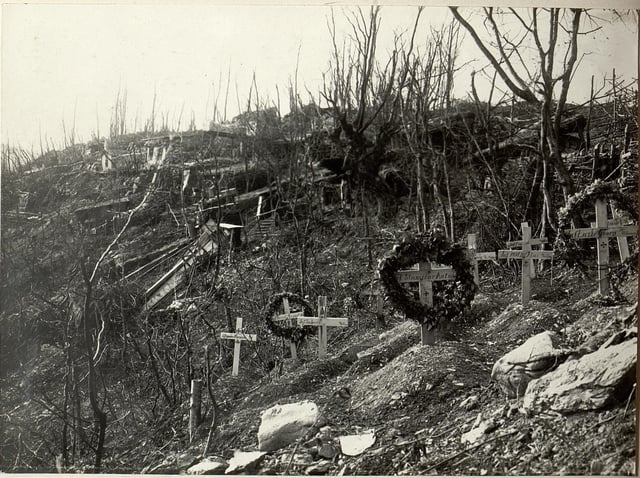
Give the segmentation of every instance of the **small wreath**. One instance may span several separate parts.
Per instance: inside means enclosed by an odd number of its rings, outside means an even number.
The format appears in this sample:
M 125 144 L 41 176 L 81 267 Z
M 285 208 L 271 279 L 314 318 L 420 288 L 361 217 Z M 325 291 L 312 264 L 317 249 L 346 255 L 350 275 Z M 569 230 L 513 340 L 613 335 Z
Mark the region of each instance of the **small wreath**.
M 428 324 L 432 329 L 441 321 L 447 320 L 451 321 L 469 307 L 477 289 L 471 270 L 471 265 L 467 258 L 466 249 L 459 244 L 451 244 L 440 230 L 434 230 L 420 235 L 411 240 L 406 240 L 395 246 L 392 250 L 379 264 L 379 273 L 381 282 L 385 292 L 385 297 L 395 307 L 401 311 L 409 318 L 421 324 Z M 443 285 L 434 286 L 434 306 L 430 307 L 413 299 L 409 291 L 399 283 L 396 274 L 399 270 L 407 268 L 419 262 L 431 262 L 451 266 L 455 272 L 455 282 L 449 282 Z
M 601 199 L 612 202 L 616 208 L 626 212 L 635 222 L 639 218 L 634 197 L 621 191 L 619 185 L 614 182 L 605 182 L 597 180 L 585 189 L 569 197 L 567 203 L 558 213 L 558 235 L 554 247 L 555 256 L 570 265 L 579 264 L 582 257 L 582 249 L 576 240 L 571 237 L 567 231 L 570 227 L 571 219 L 579 215 L 585 208 L 594 204 L 597 199 Z
M 290 292 L 284 292 L 273 295 L 270 301 L 266 306 L 264 310 L 264 319 L 270 331 L 275 335 L 292 341 L 297 346 L 303 342 L 307 336 L 316 333 L 316 327 L 309 326 L 297 327 L 285 327 L 273 321 L 274 315 L 280 313 L 280 308 L 285 298 L 289 300 L 290 303 L 302 306 L 305 316 L 311 316 L 313 312 L 311 307 L 308 302 L 298 295 Z

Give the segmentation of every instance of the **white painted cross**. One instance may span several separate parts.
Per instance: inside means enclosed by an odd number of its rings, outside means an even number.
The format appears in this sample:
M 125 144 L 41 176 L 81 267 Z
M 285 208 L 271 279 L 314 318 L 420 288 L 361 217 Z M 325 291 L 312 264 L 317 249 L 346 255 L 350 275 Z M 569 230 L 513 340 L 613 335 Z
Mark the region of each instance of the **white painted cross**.
M 297 318 L 297 322 L 299 326 L 318 326 L 318 357 L 322 358 L 326 357 L 327 351 L 327 327 L 348 327 L 348 318 L 341 318 L 327 317 L 327 296 L 318 296 L 318 317 L 306 317 L 302 316 Z
M 637 235 L 637 225 L 620 225 L 610 226 L 607 217 L 607 206 L 605 201 L 601 199 L 597 199 L 595 204 L 596 220 L 595 227 L 591 228 L 582 228 L 565 230 L 564 232 L 574 239 L 578 240 L 591 239 L 597 239 L 598 290 L 601 295 L 606 295 L 609 291 L 609 239 L 615 237 L 620 237 L 633 236 Z
M 235 332 L 231 333 L 227 332 L 221 332 L 220 337 L 222 339 L 234 340 L 234 352 L 233 363 L 232 376 L 238 376 L 240 359 L 240 352 L 241 342 L 245 340 L 252 342 L 257 342 L 257 335 L 253 334 L 245 334 L 242 329 L 242 318 L 238 317 L 236 320 Z
M 302 311 L 298 312 L 291 312 L 289 302 L 287 297 L 283 297 L 283 304 L 284 314 L 275 314 L 273 318 L 273 322 L 281 322 L 286 323 L 287 326 L 293 326 L 297 318 L 304 315 Z M 288 340 L 290 348 L 291 354 L 292 359 L 297 360 L 297 350 L 294 341 Z
M 417 270 L 401 270 L 396 273 L 396 277 L 400 283 L 418 283 L 419 291 L 419 298 L 421 303 L 429 307 L 433 307 L 433 281 L 454 280 L 456 276 L 455 271 L 450 268 L 441 268 L 431 269 L 431 263 L 420 262 Z M 435 331 L 428 328 L 428 324 L 422 324 L 421 329 L 421 337 L 422 345 L 433 345 L 435 342 Z
M 476 234 L 468 234 L 468 243 L 467 256 L 472 265 L 473 269 L 474 279 L 476 286 L 480 285 L 479 277 L 478 264 L 479 261 L 485 261 L 490 260 L 495 261 L 497 257 L 495 252 L 477 252 L 477 243 Z
M 498 259 L 522 259 L 521 301 L 523 305 L 527 305 L 530 299 L 531 293 L 531 260 L 536 259 L 540 260 L 553 258 L 553 251 L 539 250 L 535 251 L 531 250 L 532 244 L 540 244 L 542 239 L 531 239 L 531 229 L 526 222 L 521 224 L 522 232 L 522 240 L 517 242 L 522 246 L 522 250 L 498 250 Z

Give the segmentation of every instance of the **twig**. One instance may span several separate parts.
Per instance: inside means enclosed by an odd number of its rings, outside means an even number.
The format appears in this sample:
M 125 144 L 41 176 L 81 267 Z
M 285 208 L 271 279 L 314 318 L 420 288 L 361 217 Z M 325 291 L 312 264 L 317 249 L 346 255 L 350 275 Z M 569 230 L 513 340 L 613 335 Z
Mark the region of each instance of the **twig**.
M 510 432 L 508 432 L 501 435 L 497 435 L 491 438 L 469 448 L 457 453 L 453 454 L 428 468 L 421 470 L 422 473 L 426 473 L 441 466 L 446 463 L 456 458 L 472 451 L 482 446 L 502 438 L 515 434 L 518 430 L 513 430 Z

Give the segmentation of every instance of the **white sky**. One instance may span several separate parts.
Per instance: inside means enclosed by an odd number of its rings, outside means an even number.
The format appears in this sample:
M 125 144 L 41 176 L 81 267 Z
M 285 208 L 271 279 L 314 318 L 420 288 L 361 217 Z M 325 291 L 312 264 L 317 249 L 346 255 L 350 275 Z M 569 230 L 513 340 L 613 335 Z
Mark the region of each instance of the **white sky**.
M 157 110 L 169 113 L 170 123 L 175 124 L 183 107 L 182 124 L 185 128 L 193 112 L 198 128 L 206 128 L 211 117 L 213 99 L 207 99 L 222 87 L 219 104 L 222 108 L 227 69 L 231 68 L 231 84 L 227 116 L 229 120 L 238 113 L 236 102 L 236 81 L 241 104 L 245 106 L 252 75 L 255 70 L 259 90 L 276 100 L 275 85 L 279 85 L 281 105 L 285 111 L 288 104 L 286 88 L 295 71 L 299 47 L 300 53 L 298 80 L 316 94 L 329 61 L 330 39 L 325 20 L 330 11 L 326 6 L 302 6 L 142 5 L 68 5 L 4 4 L 2 8 L 2 141 L 38 149 L 39 130 L 61 146 L 63 118 L 69 131 L 75 118 L 75 135 L 86 141 L 99 126 L 102 137 L 106 133 L 118 89 L 126 89 L 128 97 L 127 117 L 130 123 L 138 116 L 138 128 L 148 118 L 155 88 L 157 92 Z M 572 88 L 576 100 L 588 95 L 590 78 L 593 73 L 598 84 L 616 68 L 617 75 L 628 79 L 637 78 L 638 54 L 636 23 L 632 19 L 625 25 L 620 22 L 605 25 L 601 31 L 580 39 L 581 50 L 594 52 L 581 61 Z M 383 7 L 379 51 L 387 51 L 394 30 L 410 30 L 417 7 Z M 464 43 L 461 62 L 478 58 L 456 79 L 456 96 L 465 97 L 469 88 L 469 68 L 481 68 L 486 62 L 470 40 Z M 418 42 L 423 39 L 430 23 L 437 27 L 453 18 L 446 8 L 428 7 L 423 14 Z M 341 17 L 342 8 L 336 8 L 336 19 Z M 345 28 L 345 21 L 338 21 L 338 28 Z M 224 85 L 219 85 L 221 72 Z

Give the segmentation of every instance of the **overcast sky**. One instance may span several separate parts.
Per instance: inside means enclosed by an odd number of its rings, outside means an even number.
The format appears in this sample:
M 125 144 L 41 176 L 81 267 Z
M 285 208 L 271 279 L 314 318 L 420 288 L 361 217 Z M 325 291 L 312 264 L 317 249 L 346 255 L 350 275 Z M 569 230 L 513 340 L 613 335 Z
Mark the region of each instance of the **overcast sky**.
M 35 5 L 13 4 L 2 7 L 2 140 L 27 146 L 37 145 L 40 132 L 61 145 L 63 119 L 69 131 L 75 118 L 75 132 L 82 139 L 87 141 L 99 126 L 102 136 L 108 131 L 109 120 L 118 89 L 127 90 L 129 123 L 137 116 L 139 127 L 148 118 L 155 88 L 157 95 L 157 110 L 169 114 L 170 122 L 174 125 L 182 109 L 182 125 L 186 126 L 193 113 L 198 128 L 206 128 L 213 111 L 213 95 L 222 90 L 218 104 L 222 109 L 227 70 L 231 70 L 231 84 L 227 115 L 229 119 L 237 114 L 236 83 L 240 102 L 244 106 L 254 70 L 259 89 L 272 100 L 276 100 L 275 85 L 279 86 L 283 110 L 287 105 L 286 88 L 295 71 L 299 51 L 298 82 L 316 94 L 322 82 L 322 74 L 327 68 L 331 43 L 325 20 L 331 10 L 326 6 L 219 6 L 201 4 L 181 6 L 155 5 Z M 635 20 L 605 24 L 603 29 L 580 39 L 581 51 L 593 52 L 581 60 L 573 85 L 574 100 L 580 100 L 588 94 L 591 74 L 601 84 L 605 75 L 610 76 L 614 66 L 618 75 L 630 80 L 637 77 L 637 37 Z M 390 48 L 393 32 L 411 29 L 417 7 L 383 7 L 379 51 L 384 52 Z M 466 97 L 471 69 L 478 69 L 487 64 L 471 41 L 465 41 L 460 61 L 472 61 L 456 80 L 456 97 Z M 428 7 L 423 14 L 417 42 L 424 40 L 429 25 L 438 26 L 452 19 L 447 8 Z M 341 35 L 346 27 L 342 7 L 335 10 Z M 462 9 L 467 16 L 472 10 Z

